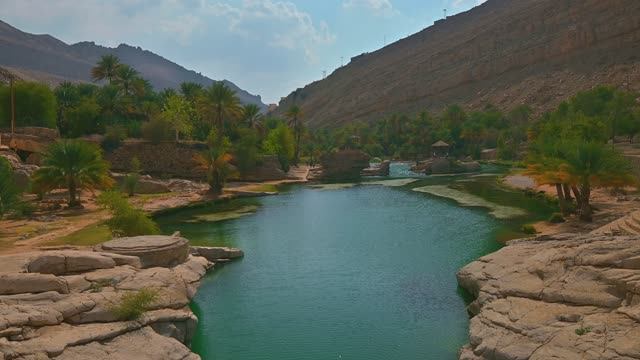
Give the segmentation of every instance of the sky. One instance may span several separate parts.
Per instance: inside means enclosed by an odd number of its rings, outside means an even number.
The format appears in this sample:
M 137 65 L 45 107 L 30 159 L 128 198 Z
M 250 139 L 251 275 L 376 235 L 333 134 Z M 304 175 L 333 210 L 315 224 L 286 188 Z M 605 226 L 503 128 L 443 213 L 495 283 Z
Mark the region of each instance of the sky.
M 0 0 L 0 19 L 25 32 L 40 34 L 47 33 L 69 44 L 81 41 L 93 41 L 101 45 L 114 47 L 123 43 L 147 49 L 183 66 L 217 80 L 227 79 L 251 93 L 261 95 L 264 103 L 276 103 L 295 89 L 322 78 L 324 70 L 328 74 L 355 55 L 373 51 L 432 25 L 434 21 L 443 18 L 445 8 L 449 15 L 465 11 L 486 0 Z

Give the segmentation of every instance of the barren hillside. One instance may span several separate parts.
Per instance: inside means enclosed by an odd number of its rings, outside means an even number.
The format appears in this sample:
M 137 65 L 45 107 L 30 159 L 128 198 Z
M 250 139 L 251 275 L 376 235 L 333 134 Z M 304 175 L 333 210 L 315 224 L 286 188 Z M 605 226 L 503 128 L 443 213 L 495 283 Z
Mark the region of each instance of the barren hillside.
M 579 91 L 601 84 L 625 86 L 640 90 L 640 0 L 489 0 L 476 8 L 441 21 L 422 31 L 374 52 L 352 58 L 349 64 L 337 70 L 327 78 L 297 90 L 281 101 L 277 112 L 282 113 L 294 102 L 301 106 L 308 124 L 313 127 L 334 126 L 353 121 L 371 121 L 391 113 L 411 113 L 423 110 L 439 111 L 446 105 L 457 103 L 473 109 L 491 103 L 505 110 L 523 103 L 531 105 L 537 113 L 555 106 L 562 100 Z

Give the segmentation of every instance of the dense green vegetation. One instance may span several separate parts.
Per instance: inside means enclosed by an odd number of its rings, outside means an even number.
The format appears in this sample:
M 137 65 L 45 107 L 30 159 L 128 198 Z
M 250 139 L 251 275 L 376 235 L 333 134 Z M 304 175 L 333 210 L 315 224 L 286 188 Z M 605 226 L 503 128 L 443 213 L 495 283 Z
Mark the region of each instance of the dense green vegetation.
M 429 158 L 433 142 L 442 140 L 450 144 L 450 156 L 480 158 L 483 149 L 495 149 L 499 160 L 527 160 L 529 172 L 540 183 L 556 186 L 562 215 L 578 212 L 583 220 L 591 219 L 590 194 L 593 187 L 622 187 L 633 183 L 629 166 L 615 149 L 606 144 L 616 137 L 625 136 L 630 142 L 640 131 L 640 108 L 636 94 L 604 86 L 580 93 L 554 110 L 536 118 L 527 105 L 518 106 L 505 114 L 493 105 L 469 112 L 457 105 L 451 105 L 439 113 L 397 114 L 369 123 L 351 123 L 340 128 L 307 129 L 304 125 L 304 109 L 295 104 L 284 111 L 284 119 L 264 115 L 256 105 L 242 105 L 234 92 L 222 82 L 215 82 L 207 87 L 194 83 L 183 83 L 178 90 L 166 89 L 158 92 L 132 68 L 110 54 L 102 58 L 92 70 L 92 78 L 103 85 L 63 83 L 52 91 L 44 85 L 22 82 L 15 84 L 18 126 L 31 125 L 57 127 L 66 139 L 92 134 L 104 134 L 102 146 L 105 151 L 113 151 L 128 137 L 141 137 L 152 142 L 195 140 L 207 143 L 208 147 L 197 159 L 206 173 L 212 192 L 220 194 L 228 178 L 235 175 L 248 176 L 263 162 L 263 155 L 275 156 L 284 172 L 303 160 L 312 165 L 325 154 L 343 148 L 361 149 L 373 157 L 419 160 Z M 92 188 L 106 185 L 106 167 L 98 150 L 76 141 L 63 141 L 54 145 L 45 156 L 43 168 L 34 177 L 34 190 L 42 192 L 64 185 L 70 190 L 70 205 L 77 204 L 76 193 L 80 187 Z M 0 126 L 7 126 L 9 88 L 0 85 Z M 126 177 L 124 186 L 127 193 L 134 194 L 139 166 Z
M 9 162 L 4 158 L 0 156 L 0 219 L 9 212 L 17 209 L 20 202 L 20 198 L 21 192 L 17 185 L 15 184 L 13 170 Z

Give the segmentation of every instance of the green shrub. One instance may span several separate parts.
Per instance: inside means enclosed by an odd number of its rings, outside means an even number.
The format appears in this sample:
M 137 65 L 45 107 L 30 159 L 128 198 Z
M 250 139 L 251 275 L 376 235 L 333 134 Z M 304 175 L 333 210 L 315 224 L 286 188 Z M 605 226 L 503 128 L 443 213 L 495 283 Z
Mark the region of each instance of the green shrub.
M 138 185 L 140 177 L 141 167 L 140 161 L 135 156 L 131 161 L 130 170 L 129 174 L 126 175 L 123 180 L 123 189 L 130 197 L 134 195 Z
M 286 173 L 289 171 L 291 162 L 294 156 L 294 137 L 290 129 L 286 125 L 282 124 L 270 131 L 264 145 L 265 150 L 269 153 L 277 156 L 281 169 Z
M 16 210 L 20 203 L 20 190 L 14 180 L 14 172 L 9 162 L 4 157 L 0 157 L 0 219 L 9 212 Z
M 521 229 L 523 233 L 533 235 L 533 234 L 537 234 L 537 231 L 533 225 L 523 225 Z
M 161 117 L 157 117 L 143 124 L 141 130 L 143 138 L 155 144 L 165 141 L 172 140 L 174 136 L 173 128 L 170 122 L 166 120 Z
M 122 296 L 119 303 L 111 308 L 111 312 L 116 315 L 119 319 L 128 321 L 137 319 L 147 311 L 151 309 L 152 304 L 158 299 L 158 291 L 153 289 L 144 288 L 136 292 L 131 292 Z
M 551 223 L 557 224 L 558 223 L 562 223 L 566 221 L 562 214 L 560 213 L 553 213 L 550 217 L 548 221 Z
M 123 126 L 117 125 L 107 126 L 106 129 L 104 138 L 102 144 L 103 149 L 106 151 L 112 151 L 116 149 L 121 145 L 123 140 L 125 139 L 127 134 L 127 130 Z
M 589 327 L 581 327 L 577 329 L 576 328 L 575 333 L 579 336 L 581 336 L 589 333 L 593 330 Z
M 242 175 L 246 175 L 247 174 L 256 168 L 259 156 L 259 151 L 258 146 L 259 140 L 257 131 L 254 129 L 245 128 L 247 129 L 239 129 L 238 134 L 239 138 L 234 147 L 233 151 L 234 157 L 234 161 Z
M 98 204 L 112 213 L 112 218 L 105 222 L 114 236 L 134 236 L 159 234 L 159 229 L 156 223 L 140 209 L 132 207 L 127 200 L 118 192 L 109 191 L 101 194 L 98 198 Z

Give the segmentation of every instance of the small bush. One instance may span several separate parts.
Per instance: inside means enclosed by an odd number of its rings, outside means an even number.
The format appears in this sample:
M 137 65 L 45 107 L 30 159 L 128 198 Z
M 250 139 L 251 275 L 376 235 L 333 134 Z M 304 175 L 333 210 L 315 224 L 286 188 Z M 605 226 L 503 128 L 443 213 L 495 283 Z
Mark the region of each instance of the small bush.
M 163 141 L 172 140 L 174 135 L 171 123 L 160 117 L 151 120 L 143 124 L 141 130 L 143 138 L 155 144 L 159 143 Z
M 122 187 L 123 185 L 123 189 L 130 197 L 134 195 L 139 183 L 141 168 L 140 162 L 136 156 L 131 161 L 130 170 L 129 174 L 124 177 Z
M 537 231 L 533 225 L 523 225 L 521 229 L 523 233 L 532 235 L 537 233 Z
M 589 333 L 593 330 L 589 327 L 581 327 L 577 329 L 576 328 L 575 333 L 579 336 L 581 336 Z
M 553 213 L 550 217 L 548 221 L 551 223 L 557 224 L 558 223 L 562 223 L 566 221 L 562 214 L 560 213 Z
M 126 134 L 126 130 L 123 126 L 116 125 L 112 126 L 107 126 L 106 129 L 104 138 L 102 144 L 103 149 L 108 152 L 112 151 L 118 148 L 126 137 L 127 133 Z
M 151 309 L 151 305 L 158 299 L 158 291 L 153 289 L 143 288 L 137 292 L 133 292 L 123 295 L 118 304 L 111 308 L 111 312 L 116 315 L 119 319 L 128 321 L 137 319 L 147 311 Z
M 159 234 L 159 229 L 156 223 L 140 209 L 132 207 L 127 200 L 120 193 L 109 191 L 101 194 L 98 198 L 98 204 L 112 213 L 112 218 L 105 222 L 114 236 L 134 236 Z
M 6 214 L 17 209 L 20 203 L 21 192 L 14 180 L 14 173 L 9 161 L 2 157 L 0 157 L 0 220 Z

